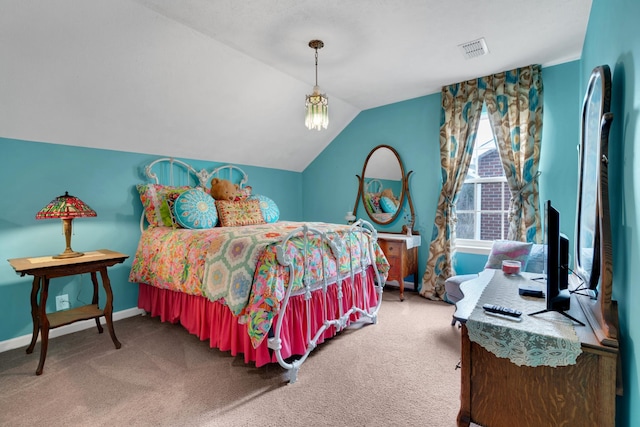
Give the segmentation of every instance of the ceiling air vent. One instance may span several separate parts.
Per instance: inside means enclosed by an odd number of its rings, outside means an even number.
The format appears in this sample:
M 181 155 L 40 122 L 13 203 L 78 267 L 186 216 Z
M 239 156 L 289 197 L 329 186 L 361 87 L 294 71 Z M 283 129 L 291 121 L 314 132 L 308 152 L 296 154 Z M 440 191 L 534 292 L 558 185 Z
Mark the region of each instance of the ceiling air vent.
M 470 59 L 481 56 L 486 55 L 488 52 L 487 46 L 484 37 L 476 40 L 459 45 L 459 47 L 463 53 L 463 54 L 466 59 Z

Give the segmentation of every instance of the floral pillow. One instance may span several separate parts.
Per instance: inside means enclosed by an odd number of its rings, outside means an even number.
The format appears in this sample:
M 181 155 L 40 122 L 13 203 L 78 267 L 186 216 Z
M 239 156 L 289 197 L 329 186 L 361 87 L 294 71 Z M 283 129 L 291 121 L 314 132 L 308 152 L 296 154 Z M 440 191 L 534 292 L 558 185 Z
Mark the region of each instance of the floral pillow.
M 252 187 L 250 186 L 244 186 L 246 187 L 239 188 L 234 199 L 234 201 L 246 200 L 247 199 L 251 196 L 252 192 Z
M 179 194 L 193 188 L 188 186 L 183 186 L 179 187 L 156 184 L 138 184 L 136 187 L 139 193 L 144 210 L 145 217 L 150 226 L 166 226 L 170 227 L 174 225 L 171 214 L 171 210 L 167 201 L 169 199 L 175 200 Z
M 522 265 L 526 265 L 533 243 L 522 242 L 503 240 L 496 240 L 493 244 L 489 258 L 485 266 L 485 269 L 489 268 L 494 269 L 502 269 L 502 261 L 507 260 L 515 260 L 520 261 Z
M 235 201 L 217 200 L 215 202 L 221 226 L 225 227 L 230 226 L 239 226 L 250 225 L 265 224 L 260 207 L 260 203 L 257 199 L 248 200 Z

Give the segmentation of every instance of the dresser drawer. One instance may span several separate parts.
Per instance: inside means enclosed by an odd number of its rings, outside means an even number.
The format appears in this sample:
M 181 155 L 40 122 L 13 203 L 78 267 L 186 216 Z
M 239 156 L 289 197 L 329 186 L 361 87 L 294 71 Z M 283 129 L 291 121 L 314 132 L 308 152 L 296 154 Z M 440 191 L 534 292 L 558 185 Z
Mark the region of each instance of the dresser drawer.
M 379 240 L 379 244 L 382 250 L 391 264 L 391 259 L 399 259 L 402 257 L 402 253 L 404 248 L 404 242 L 392 241 L 383 240 Z

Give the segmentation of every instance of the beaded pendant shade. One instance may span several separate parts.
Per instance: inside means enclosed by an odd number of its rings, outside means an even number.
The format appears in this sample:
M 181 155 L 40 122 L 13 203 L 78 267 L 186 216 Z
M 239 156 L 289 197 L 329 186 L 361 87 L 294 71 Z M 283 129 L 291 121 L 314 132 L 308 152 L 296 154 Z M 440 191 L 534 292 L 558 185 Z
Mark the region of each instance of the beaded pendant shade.
M 66 248 L 64 252 L 52 258 L 70 258 L 82 256 L 82 252 L 76 252 L 71 249 L 72 219 L 80 217 L 96 217 L 98 214 L 80 199 L 65 192 L 65 194 L 57 197 L 39 211 L 36 215 L 36 220 L 45 219 L 61 219 L 63 223 L 63 230 L 66 242 Z
M 318 49 L 322 48 L 325 44 L 320 40 L 313 40 L 309 42 L 309 46 L 315 50 L 315 86 L 314 86 L 312 95 L 306 95 L 306 109 L 305 124 L 307 128 L 311 130 L 314 129 L 319 131 L 328 127 L 328 99 L 325 94 L 321 94 L 318 84 L 317 72 L 318 66 Z

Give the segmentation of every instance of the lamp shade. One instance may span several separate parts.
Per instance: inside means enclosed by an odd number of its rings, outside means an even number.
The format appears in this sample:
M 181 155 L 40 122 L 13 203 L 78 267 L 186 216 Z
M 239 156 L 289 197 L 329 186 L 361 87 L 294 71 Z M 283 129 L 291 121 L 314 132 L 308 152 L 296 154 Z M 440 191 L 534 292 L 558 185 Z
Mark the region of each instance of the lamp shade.
M 83 217 L 97 217 L 96 212 L 80 199 L 76 197 L 72 196 L 65 192 L 65 194 L 54 199 L 36 214 L 36 219 L 61 219 L 63 224 L 63 232 L 65 236 L 66 248 L 64 252 L 53 257 L 59 259 L 78 257 L 84 255 L 83 253 L 74 251 L 71 248 L 72 222 L 74 218 Z
M 80 199 L 65 192 L 65 194 L 57 197 L 54 199 L 36 214 L 36 219 L 69 219 L 81 217 L 95 217 L 97 216 L 96 212 Z

